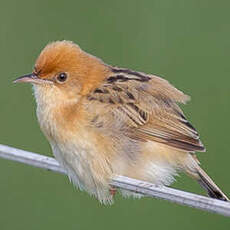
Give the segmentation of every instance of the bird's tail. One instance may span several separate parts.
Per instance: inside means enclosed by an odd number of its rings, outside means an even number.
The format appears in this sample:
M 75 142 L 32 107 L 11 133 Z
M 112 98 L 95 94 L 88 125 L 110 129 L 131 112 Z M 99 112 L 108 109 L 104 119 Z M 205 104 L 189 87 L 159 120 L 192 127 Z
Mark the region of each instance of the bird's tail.
M 213 181 L 202 168 L 198 165 L 196 169 L 197 169 L 197 173 L 198 175 L 197 180 L 200 185 L 205 189 L 210 197 L 221 200 L 225 201 L 229 201 L 229 199 L 221 190 Z

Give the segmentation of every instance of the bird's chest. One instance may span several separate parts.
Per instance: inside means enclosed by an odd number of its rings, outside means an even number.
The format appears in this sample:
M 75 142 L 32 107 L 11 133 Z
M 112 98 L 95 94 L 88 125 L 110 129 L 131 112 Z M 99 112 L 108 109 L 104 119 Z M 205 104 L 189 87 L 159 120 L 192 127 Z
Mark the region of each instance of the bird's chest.
M 53 153 L 55 157 L 59 162 L 63 168 L 67 171 L 69 177 L 74 184 L 82 189 L 89 188 L 94 184 L 94 179 L 95 171 L 93 167 L 97 153 L 97 145 L 94 138 L 92 136 L 82 125 L 77 124 L 76 125 L 74 121 L 70 126 L 61 115 L 62 114 L 57 114 L 56 111 L 51 108 L 41 107 L 38 104 L 37 111 L 37 115 L 40 125 L 41 129 L 47 138 L 52 148 Z
M 82 189 L 86 189 L 88 187 L 92 187 L 94 183 L 94 172 L 92 168 L 92 155 L 93 147 L 91 147 L 87 144 L 82 141 L 81 141 L 74 139 L 72 141 L 63 143 L 64 142 L 55 141 L 55 140 L 50 142 L 53 152 L 53 153 L 55 157 L 63 168 L 66 170 L 70 180 L 78 187 Z

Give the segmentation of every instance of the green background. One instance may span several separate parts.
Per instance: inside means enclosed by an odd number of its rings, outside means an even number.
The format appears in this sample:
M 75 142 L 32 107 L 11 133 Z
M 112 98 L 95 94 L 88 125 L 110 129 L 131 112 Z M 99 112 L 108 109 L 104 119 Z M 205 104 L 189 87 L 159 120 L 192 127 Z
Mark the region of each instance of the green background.
M 0 59 L 1 63 L 0 90 L 0 143 L 43 154 L 51 155 L 50 147 L 39 129 L 35 113 L 35 104 L 32 94 L 31 85 L 13 85 L 12 80 L 18 76 L 31 72 L 34 61 L 42 48 L 50 41 L 63 39 L 72 40 L 77 43 L 85 50 L 101 58 L 107 63 L 163 76 L 180 89 L 192 96 L 192 102 L 182 108 L 187 116 L 198 130 L 207 149 L 207 153 L 200 153 L 199 157 L 204 167 L 226 194 L 230 194 L 229 169 L 230 156 L 228 147 L 230 123 L 229 93 L 230 75 L 230 30 L 229 1 L 199 0 L 173 0 L 152 0 L 80 1 L 14 0 L 10 1 L 0 0 Z M 65 176 L 13 162 L 0 159 L 0 226 L 1 230 L 22 229 L 56 229 L 82 229 L 170 229 L 229 229 L 230 222 L 228 218 L 159 200 L 148 198 L 144 198 L 140 200 L 124 199 L 117 195 L 115 205 L 106 207 L 101 205 L 94 199 L 83 192 L 76 191 Z M 182 175 L 173 186 L 188 191 L 204 194 L 202 189 L 194 181 Z

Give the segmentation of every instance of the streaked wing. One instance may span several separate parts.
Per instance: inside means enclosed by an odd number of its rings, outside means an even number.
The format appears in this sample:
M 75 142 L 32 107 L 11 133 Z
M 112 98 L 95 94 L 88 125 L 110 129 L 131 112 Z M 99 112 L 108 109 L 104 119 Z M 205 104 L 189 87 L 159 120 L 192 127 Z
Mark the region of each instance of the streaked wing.
M 104 106 L 112 113 L 119 116 L 125 131 L 132 138 L 144 141 L 150 140 L 162 143 L 183 150 L 192 152 L 197 151 L 206 151 L 200 140 L 197 132 L 193 126 L 186 119 L 182 111 L 177 104 L 178 102 L 185 103 L 189 98 L 188 96 L 171 85 L 165 80 L 156 76 L 133 71 L 126 69 L 121 69 L 113 67 L 111 70 L 111 75 L 105 80 L 101 86 L 96 89 L 88 96 L 88 100 L 95 101 Z M 107 116 L 104 114 L 97 114 L 100 116 Z

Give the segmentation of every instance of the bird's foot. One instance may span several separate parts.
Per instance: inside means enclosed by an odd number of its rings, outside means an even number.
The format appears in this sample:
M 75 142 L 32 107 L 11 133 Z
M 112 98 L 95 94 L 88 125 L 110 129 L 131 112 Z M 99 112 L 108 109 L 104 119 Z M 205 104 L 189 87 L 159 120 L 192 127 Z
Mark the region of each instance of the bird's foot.
M 115 193 L 116 195 L 117 189 L 113 187 L 112 187 L 109 189 L 110 194 L 114 197 Z

